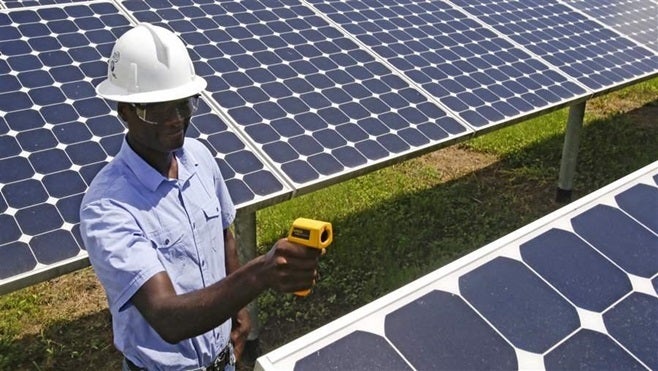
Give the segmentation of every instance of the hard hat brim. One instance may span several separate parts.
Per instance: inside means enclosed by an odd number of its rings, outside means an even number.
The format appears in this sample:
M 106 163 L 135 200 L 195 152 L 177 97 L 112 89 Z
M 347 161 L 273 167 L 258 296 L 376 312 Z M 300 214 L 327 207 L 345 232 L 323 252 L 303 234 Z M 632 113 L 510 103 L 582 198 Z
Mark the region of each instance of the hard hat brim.
M 196 76 L 187 84 L 174 88 L 149 92 L 130 92 L 125 89 L 114 84 L 108 79 L 104 80 L 95 88 L 98 95 L 105 99 L 118 102 L 133 103 L 152 103 L 172 101 L 192 96 L 200 93 L 206 88 L 207 82 L 201 77 Z

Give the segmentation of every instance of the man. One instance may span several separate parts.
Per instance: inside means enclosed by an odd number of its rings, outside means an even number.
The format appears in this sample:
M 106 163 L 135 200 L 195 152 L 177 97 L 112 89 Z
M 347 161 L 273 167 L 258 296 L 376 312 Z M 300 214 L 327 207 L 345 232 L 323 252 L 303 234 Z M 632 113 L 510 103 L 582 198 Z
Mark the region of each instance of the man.
M 109 100 L 116 101 L 118 114 L 126 124 L 128 131 L 119 153 L 94 179 L 81 204 L 81 233 L 93 267 L 105 289 L 113 321 L 114 343 L 124 356 L 123 370 L 174 370 L 189 369 L 232 370 L 242 351 L 250 326 L 250 320 L 244 307 L 262 292 L 270 288 L 285 292 L 292 292 L 311 287 L 315 278 L 319 252 L 280 239 L 268 253 L 240 266 L 236 251 L 236 242 L 230 228 L 235 215 L 235 209 L 219 169 L 210 152 L 198 141 L 184 137 L 199 96 L 207 82 L 195 75 L 192 63 L 183 42 L 167 29 L 142 23 L 120 37 L 115 44 L 108 65 L 108 78 L 97 86 L 97 94 Z

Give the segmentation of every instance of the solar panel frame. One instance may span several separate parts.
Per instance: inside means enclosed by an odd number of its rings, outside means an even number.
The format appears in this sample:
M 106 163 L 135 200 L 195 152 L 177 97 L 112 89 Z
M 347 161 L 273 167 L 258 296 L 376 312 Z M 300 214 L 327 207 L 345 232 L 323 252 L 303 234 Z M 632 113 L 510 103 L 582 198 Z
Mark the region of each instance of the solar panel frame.
M 355 334 L 367 335 L 390 346 L 379 347 L 377 351 L 397 354 L 410 369 L 465 368 L 474 369 L 506 364 L 504 368 L 539 369 L 582 367 L 583 363 L 568 363 L 589 355 L 591 363 L 612 361 L 598 366 L 633 368 L 655 368 L 658 358 L 650 351 L 658 341 L 658 336 L 648 333 L 658 328 L 658 267 L 656 263 L 658 235 L 641 211 L 644 201 L 655 205 L 658 200 L 658 160 L 493 242 L 262 356 L 257 361 L 255 370 L 300 370 L 356 364 L 374 354 L 368 353 L 372 340 L 363 340 L 356 346 L 340 352 Z M 624 257 L 612 257 L 601 250 L 602 244 L 582 234 L 578 224 L 603 207 L 612 209 L 647 236 L 653 247 L 648 249 L 649 255 L 635 255 L 635 263 L 651 264 L 650 272 L 641 273 L 631 266 L 622 266 Z M 400 322 L 399 336 L 407 334 L 406 341 L 392 338 L 393 315 L 404 315 L 406 310 L 411 317 Z M 647 197 L 637 191 L 649 187 L 649 200 L 635 199 L 633 204 L 628 202 L 629 195 Z M 487 334 L 471 321 L 481 317 L 481 324 L 494 332 Z M 483 347 L 479 342 L 499 337 L 503 339 Z M 570 244 L 559 243 L 555 235 L 571 239 Z M 550 320 L 546 317 L 527 320 L 542 313 L 557 317 Z M 415 346 L 421 359 L 414 359 L 410 352 Z M 545 291 L 553 299 L 545 300 L 537 291 Z M 597 358 L 597 352 L 606 348 L 606 357 Z M 423 360 L 440 360 L 444 363 L 425 364 Z M 555 243 L 547 245 L 541 240 L 547 237 Z M 466 312 L 472 312 L 473 316 L 460 318 Z M 450 308 L 443 317 L 444 306 Z M 445 338 L 446 343 L 436 347 Z

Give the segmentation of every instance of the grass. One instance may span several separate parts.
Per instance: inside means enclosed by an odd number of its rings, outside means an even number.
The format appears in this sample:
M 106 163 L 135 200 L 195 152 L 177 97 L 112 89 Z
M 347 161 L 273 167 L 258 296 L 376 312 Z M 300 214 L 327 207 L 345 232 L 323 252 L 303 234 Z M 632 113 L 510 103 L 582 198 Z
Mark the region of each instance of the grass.
M 368 174 L 257 212 L 259 250 L 263 252 L 285 233 L 294 219 L 301 216 L 331 221 L 334 228 L 334 242 L 321 262 L 321 278 L 313 294 L 305 298 L 266 292 L 259 298 L 262 327 L 261 340 L 264 351 L 269 351 L 488 243 L 562 206 L 554 201 L 567 110 L 560 110 L 409 161 Z M 108 314 L 103 292 L 90 269 L 80 271 L 0 297 L 0 369 L 119 369 L 120 356 L 113 348 Z M 582 134 L 574 190 L 575 199 L 658 159 L 658 78 L 588 101 L 585 126 Z

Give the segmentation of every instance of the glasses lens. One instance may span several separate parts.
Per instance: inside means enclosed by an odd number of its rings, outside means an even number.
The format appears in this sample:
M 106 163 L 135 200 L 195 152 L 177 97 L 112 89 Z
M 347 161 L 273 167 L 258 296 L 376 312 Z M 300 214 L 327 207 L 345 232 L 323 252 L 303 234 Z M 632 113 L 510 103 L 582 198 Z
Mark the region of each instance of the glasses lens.
M 147 123 L 156 124 L 165 122 L 171 119 L 186 119 L 190 117 L 198 107 L 198 96 L 191 97 L 176 101 L 149 104 L 144 106 L 138 107 L 137 113 L 140 118 Z

